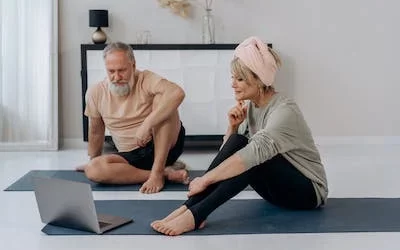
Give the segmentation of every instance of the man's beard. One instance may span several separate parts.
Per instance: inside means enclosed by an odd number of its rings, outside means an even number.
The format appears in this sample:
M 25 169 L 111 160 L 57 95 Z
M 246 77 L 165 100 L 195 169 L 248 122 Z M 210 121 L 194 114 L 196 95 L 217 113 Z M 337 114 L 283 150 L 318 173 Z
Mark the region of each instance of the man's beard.
M 130 91 L 130 87 L 128 83 L 128 82 L 122 84 L 120 83 L 109 82 L 109 83 L 108 87 L 111 92 L 116 95 L 120 96 L 124 96 L 128 95 Z

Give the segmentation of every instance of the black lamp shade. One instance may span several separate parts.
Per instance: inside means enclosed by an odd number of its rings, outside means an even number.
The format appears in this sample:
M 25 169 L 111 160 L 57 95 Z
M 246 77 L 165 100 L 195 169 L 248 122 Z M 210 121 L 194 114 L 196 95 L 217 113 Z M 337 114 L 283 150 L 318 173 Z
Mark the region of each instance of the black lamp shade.
M 92 27 L 108 27 L 108 10 L 89 10 L 89 26 Z

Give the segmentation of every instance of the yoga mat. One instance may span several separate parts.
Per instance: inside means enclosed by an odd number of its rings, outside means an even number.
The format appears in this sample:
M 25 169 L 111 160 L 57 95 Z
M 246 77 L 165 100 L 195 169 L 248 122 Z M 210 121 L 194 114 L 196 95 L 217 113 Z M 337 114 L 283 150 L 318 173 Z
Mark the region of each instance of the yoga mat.
M 48 177 L 74 181 L 86 183 L 90 184 L 93 191 L 138 191 L 142 184 L 125 185 L 121 185 L 99 184 L 91 181 L 85 176 L 83 172 L 79 172 L 72 170 L 32 170 L 23 176 L 8 187 L 3 191 L 33 191 L 33 177 Z M 188 186 L 183 184 L 168 182 L 166 182 L 163 191 L 188 191 Z M 204 174 L 204 171 L 201 170 L 189 171 L 190 178 L 198 177 Z M 252 190 L 252 187 L 247 187 L 247 190 Z
M 5 191 L 33 191 L 33 177 L 48 177 L 74 181 L 86 183 L 90 184 L 93 191 L 138 191 L 142 185 L 137 184 L 133 185 L 119 185 L 99 184 L 91 181 L 85 176 L 83 172 L 79 172 L 72 170 L 32 170 L 23 176 L 4 190 Z M 176 183 L 166 182 L 163 191 L 186 191 L 188 187 L 187 185 Z M 189 171 L 191 178 L 203 175 L 204 171 Z
M 299 211 L 279 208 L 261 199 L 247 200 L 231 200 L 224 204 L 212 213 L 207 220 L 205 228 L 187 233 L 187 235 L 211 235 L 234 234 L 309 233 L 367 232 L 400 232 L 400 219 L 399 221 L 400 198 L 333 198 L 328 200 L 326 206 L 321 209 Z M 183 203 L 182 201 L 172 200 L 101 200 L 95 202 L 97 210 L 102 213 L 123 216 L 133 218 L 134 222 L 105 233 L 116 235 L 159 235 L 149 226 L 152 221 L 163 217 Z M 89 235 L 93 233 L 47 225 L 42 230 L 45 234 L 54 235 Z

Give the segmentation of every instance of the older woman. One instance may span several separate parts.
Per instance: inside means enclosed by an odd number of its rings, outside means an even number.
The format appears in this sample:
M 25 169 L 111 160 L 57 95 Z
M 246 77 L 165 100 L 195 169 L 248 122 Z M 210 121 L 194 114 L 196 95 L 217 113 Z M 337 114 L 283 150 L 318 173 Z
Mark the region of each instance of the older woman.
M 317 149 L 315 145 L 309 128 L 299 108 L 294 101 L 276 92 L 273 86 L 276 72 L 281 63 L 277 54 L 256 37 L 250 37 L 244 41 L 235 49 L 234 58 L 231 63 L 232 79 L 232 86 L 237 104 L 228 113 L 229 125 L 225 136 L 223 145 L 203 177 L 195 178 L 189 185 L 188 199 L 183 205 L 161 220 L 154 221 L 151 225 L 155 231 L 168 235 L 177 235 L 200 228 L 204 227 L 207 216 L 218 207 L 240 192 L 249 184 L 265 200 L 275 205 L 293 209 L 314 209 L 324 204 L 327 198 L 328 191 L 326 175 Z

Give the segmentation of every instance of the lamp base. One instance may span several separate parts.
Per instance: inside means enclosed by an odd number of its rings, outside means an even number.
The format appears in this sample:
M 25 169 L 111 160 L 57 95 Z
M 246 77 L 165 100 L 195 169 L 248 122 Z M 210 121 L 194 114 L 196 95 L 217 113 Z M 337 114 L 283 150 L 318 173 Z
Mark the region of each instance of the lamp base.
M 107 38 L 107 36 L 104 31 L 103 32 L 99 26 L 96 31 L 92 34 L 92 39 L 93 43 L 98 44 L 104 44 L 106 42 Z

